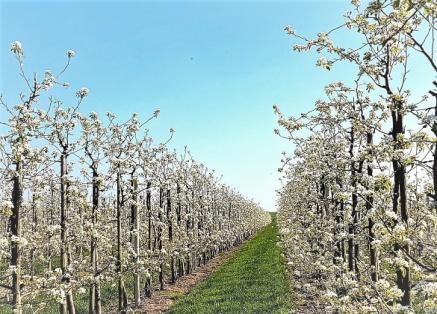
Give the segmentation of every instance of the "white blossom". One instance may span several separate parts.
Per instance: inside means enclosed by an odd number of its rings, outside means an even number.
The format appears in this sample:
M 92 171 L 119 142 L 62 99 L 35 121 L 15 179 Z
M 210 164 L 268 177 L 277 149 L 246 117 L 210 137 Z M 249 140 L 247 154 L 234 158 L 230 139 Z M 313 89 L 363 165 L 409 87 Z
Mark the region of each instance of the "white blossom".
M 68 50 L 67 52 L 67 56 L 69 59 L 75 57 L 75 52 L 72 50 Z
M 294 35 L 295 33 L 295 31 L 293 27 L 289 25 L 287 25 L 284 29 L 288 35 Z
M 21 42 L 17 41 L 13 41 L 15 42 L 12 42 L 10 50 L 15 54 L 18 56 L 24 55 L 23 54 L 23 50 Z
M 89 89 L 85 87 L 83 87 L 79 89 L 76 93 L 77 98 L 83 99 L 84 97 L 88 96 L 89 92 Z

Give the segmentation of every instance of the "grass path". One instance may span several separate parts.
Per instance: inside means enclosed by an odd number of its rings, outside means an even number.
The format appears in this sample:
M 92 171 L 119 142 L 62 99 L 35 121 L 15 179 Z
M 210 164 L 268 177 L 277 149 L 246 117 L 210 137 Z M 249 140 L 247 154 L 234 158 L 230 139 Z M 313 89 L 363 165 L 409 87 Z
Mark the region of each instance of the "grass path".
M 291 312 L 291 298 L 289 282 L 285 270 L 280 249 L 276 244 L 278 234 L 275 216 L 273 216 L 273 222 L 258 233 L 255 237 L 244 244 L 241 249 L 234 256 L 203 282 L 198 285 L 187 295 L 178 300 L 176 304 L 170 309 L 169 313 L 264 313 L 286 313 Z

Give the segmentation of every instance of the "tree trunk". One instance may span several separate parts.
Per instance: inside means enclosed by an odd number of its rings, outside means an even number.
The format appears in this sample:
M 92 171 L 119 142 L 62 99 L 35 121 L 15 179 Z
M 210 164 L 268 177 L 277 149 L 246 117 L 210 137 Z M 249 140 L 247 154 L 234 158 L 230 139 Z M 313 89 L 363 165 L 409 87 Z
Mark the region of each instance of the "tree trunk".
M 146 201 L 146 205 L 148 216 L 148 238 L 147 245 L 149 252 L 152 250 L 152 220 L 151 199 L 151 193 L 150 189 L 151 187 L 151 183 L 147 181 Z M 144 290 L 145 296 L 147 297 L 151 297 L 152 295 L 152 277 L 153 273 L 152 271 L 152 267 L 149 267 L 149 274 L 146 279 Z
M 36 206 L 36 197 L 34 193 L 32 196 L 32 232 L 36 233 L 38 221 Z M 35 248 L 32 248 L 31 251 L 31 273 L 32 281 L 35 274 Z
M 146 205 L 148 216 L 148 241 L 147 246 L 148 244 L 148 250 L 151 250 L 152 248 L 152 220 L 151 201 L 151 193 L 150 189 L 151 187 L 151 183 L 149 182 L 147 183 L 146 200 Z
M 171 190 L 167 188 L 167 213 L 168 233 L 170 243 L 173 242 L 173 221 L 172 214 L 171 209 L 172 211 L 171 196 Z M 175 268 L 175 264 L 173 252 L 171 252 L 171 258 L 170 265 L 171 271 L 170 269 L 171 277 L 171 282 L 174 283 L 176 282 Z
M 117 199 L 116 204 L 117 214 L 117 272 L 119 277 L 118 280 L 118 309 L 119 313 L 126 313 L 127 297 L 125 289 L 124 282 L 122 276 L 123 267 L 122 266 L 122 228 L 121 213 L 122 207 L 121 192 L 122 194 L 121 187 L 121 174 L 119 170 L 117 173 L 117 183 L 116 181 L 117 189 Z
M 69 273 L 68 266 L 69 262 L 68 255 L 68 225 L 67 218 L 68 202 L 67 197 L 68 183 L 66 177 L 68 173 L 67 168 L 67 152 L 64 150 L 61 156 L 61 164 L 60 168 L 61 180 L 61 203 L 60 214 L 61 236 L 61 245 L 60 252 L 62 276 L 62 281 L 69 284 L 71 280 L 71 274 Z M 66 302 L 60 305 L 61 313 L 68 313 L 73 314 L 75 313 L 75 309 L 72 290 L 68 289 L 65 294 L 66 294 Z
M 181 208 L 182 210 L 180 194 L 181 190 L 179 183 L 177 185 L 177 223 L 179 227 L 181 223 Z
M 400 214 L 402 222 L 407 226 L 408 222 L 407 193 L 406 172 L 406 168 L 404 164 L 398 160 L 393 159 L 392 161 L 394 174 L 393 208 L 393 211 L 397 213 L 400 206 Z M 401 145 L 398 141 L 398 136 L 404 134 L 403 117 L 403 112 L 402 114 L 403 106 L 402 101 L 394 100 L 393 106 L 397 109 L 392 111 L 392 124 L 393 122 L 392 135 L 395 149 L 403 149 Z M 411 298 L 410 294 L 411 290 L 410 275 L 410 271 L 409 267 L 399 267 L 396 272 L 397 274 L 397 286 L 403 293 L 401 304 L 405 306 L 409 306 L 411 302 Z M 402 247 L 397 243 L 395 243 L 394 248 L 396 254 L 402 249 L 409 253 L 410 249 L 408 245 L 403 245 Z
M 50 192 L 51 198 L 50 213 L 47 218 L 47 223 L 50 227 L 51 226 L 53 225 L 54 217 L 54 206 L 55 202 L 54 189 L 54 183 L 52 179 L 50 181 Z M 49 234 L 48 239 L 47 239 L 49 244 L 47 249 L 48 263 L 47 267 L 49 272 L 53 271 L 52 270 L 52 252 L 50 243 L 53 236 Z
M 92 313 L 101 314 L 100 285 L 100 280 L 96 277 L 98 277 L 98 263 L 97 259 L 98 255 L 97 248 L 97 240 L 94 235 L 94 229 L 97 225 L 97 214 L 99 207 L 99 188 L 97 180 L 98 180 L 98 174 L 95 168 L 93 168 L 92 194 L 92 220 L 93 232 L 91 236 L 90 254 L 91 256 L 91 267 L 93 270 L 94 276 L 92 285 L 90 289 L 89 312 Z
M 379 263 L 378 264 L 377 250 L 374 241 L 376 240 L 375 236 L 374 227 L 375 223 L 372 217 L 368 217 L 369 247 L 369 251 L 371 270 L 371 278 L 374 282 L 378 281 Z M 374 155 L 371 149 L 373 142 L 373 134 L 371 131 L 367 133 L 367 146 L 370 151 L 369 152 L 370 155 Z M 370 195 L 366 197 L 366 210 L 368 214 L 373 208 L 373 197 L 374 196 Z M 367 174 L 369 177 L 373 177 L 373 169 L 370 160 L 367 165 Z
M 22 306 L 20 286 L 21 276 L 21 254 L 20 250 L 21 230 L 21 211 L 23 196 L 22 162 L 18 161 L 16 164 L 16 171 L 13 178 L 12 203 L 13 203 L 12 215 L 10 217 L 10 231 L 11 237 L 15 237 L 15 241 L 11 241 L 11 252 L 10 267 L 15 270 L 12 273 L 12 292 L 13 298 L 12 300 L 14 313 L 22 314 Z
M 355 251 L 354 253 L 355 247 L 354 241 L 355 233 L 355 221 L 356 213 L 358 202 L 358 198 L 356 192 L 356 180 L 355 161 L 353 160 L 354 156 L 354 147 L 355 135 L 353 127 L 351 127 L 350 135 L 350 139 L 349 154 L 352 160 L 350 164 L 351 170 L 351 183 L 353 190 L 351 197 L 352 199 L 352 207 L 351 216 L 352 222 L 349 222 L 348 233 L 349 233 L 348 244 L 348 267 L 349 271 L 355 271 Z
M 162 255 L 163 244 L 162 241 L 162 233 L 163 229 L 161 224 L 163 223 L 163 217 L 162 213 L 164 209 L 163 206 L 164 198 L 163 200 L 164 196 L 163 188 L 161 187 L 160 186 L 159 204 L 160 208 L 159 215 L 159 222 L 161 223 L 158 228 L 158 244 L 160 259 L 160 263 L 159 267 L 160 269 L 159 274 L 159 278 L 160 290 L 164 290 L 164 258 Z
M 172 242 L 173 240 L 173 225 L 172 216 L 171 209 L 172 211 L 171 202 L 171 193 L 170 189 L 167 189 L 167 215 L 168 231 L 169 241 Z
M 433 201 L 433 205 L 434 213 L 437 214 L 437 143 L 434 143 L 433 164 L 432 168 L 433 172 L 433 186 L 434 190 Z M 430 91 L 431 95 L 434 96 L 435 100 L 434 115 L 437 116 L 437 93 Z M 437 122 L 434 122 L 432 126 L 432 131 L 437 138 Z M 436 88 L 437 86 L 437 82 L 433 82 L 435 86 Z
M 433 201 L 433 205 L 434 213 L 437 214 L 437 143 L 434 144 L 433 163 L 432 169 L 433 171 L 433 184 L 434 192 Z M 434 123 L 433 130 L 436 137 L 437 135 L 437 123 Z M 435 128 L 435 132 L 434 130 Z
M 136 178 L 132 177 L 132 181 L 131 182 L 133 203 L 131 207 L 132 231 L 132 244 L 135 254 L 134 261 L 137 267 L 138 266 L 140 253 L 139 240 L 140 224 L 139 226 L 138 207 L 137 203 L 138 201 L 138 182 Z M 135 306 L 139 306 L 141 301 L 140 292 L 140 277 L 137 270 L 135 270 L 134 275 L 134 300 Z

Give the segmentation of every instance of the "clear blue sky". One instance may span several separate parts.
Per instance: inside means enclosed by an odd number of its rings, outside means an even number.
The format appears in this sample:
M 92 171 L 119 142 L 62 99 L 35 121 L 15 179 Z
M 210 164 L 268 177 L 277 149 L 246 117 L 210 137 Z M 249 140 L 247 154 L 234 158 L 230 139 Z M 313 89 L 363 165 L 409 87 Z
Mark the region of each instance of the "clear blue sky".
M 17 102 L 19 92 L 25 87 L 19 79 L 13 56 L 9 53 L 10 43 L 16 39 L 22 42 L 26 57 L 26 72 L 43 74 L 46 69 L 58 70 L 62 67 L 67 49 L 73 49 L 77 54 L 64 79 L 72 84 L 71 90 L 60 93 L 62 97 L 71 94 L 79 87 L 88 86 L 90 94 L 82 108 L 83 113 L 94 111 L 103 114 L 109 110 L 126 119 L 133 111 L 146 118 L 156 107 L 161 109 L 161 116 L 149 126 L 157 142 L 167 139 L 169 127 L 176 128 L 176 133 L 171 145 L 181 151 L 186 144 L 195 158 L 223 175 L 223 181 L 258 201 L 268 210 L 275 210 L 275 190 L 279 187 L 277 170 L 283 149 L 290 152 L 290 144 L 274 135 L 273 130 L 277 125 L 271 106 L 277 104 L 290 115 L 308 110 L 323 93 L 323 86 L 333 80 L 343 79 L 339 74 L 347 74 L 346 70 L 327 72 L 313 67 L 317 56 L 293 53 L 291 49 L 292 41 L 283 31 L 284 25 L 291 24 L 300 32 L 310 36 L 342 23 L 342 14 L 348 7 L 348 1 L 216 2 L 175 2 L 107 1 L 81 2 L 1 1 L 0 90 L 11 104 Z

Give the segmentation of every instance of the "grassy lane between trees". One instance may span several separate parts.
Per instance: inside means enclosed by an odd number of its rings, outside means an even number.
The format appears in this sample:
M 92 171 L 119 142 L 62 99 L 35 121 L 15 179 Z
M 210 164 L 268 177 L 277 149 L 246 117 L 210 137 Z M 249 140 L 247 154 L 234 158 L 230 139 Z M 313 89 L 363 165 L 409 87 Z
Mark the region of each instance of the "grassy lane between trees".
M 187 295 L 178 300 L 168 313 L 180 313 L 289 313 L 292 308 L 290 286 L 280 248 L 276 245 L 277 241 L 278 231 L 276 224 L 276 215 L 272 214 L 273 222 L 264 228 L 253 238 L 244 244 L 241 249 L 234 256 L 203 282 L 198 285 Z

